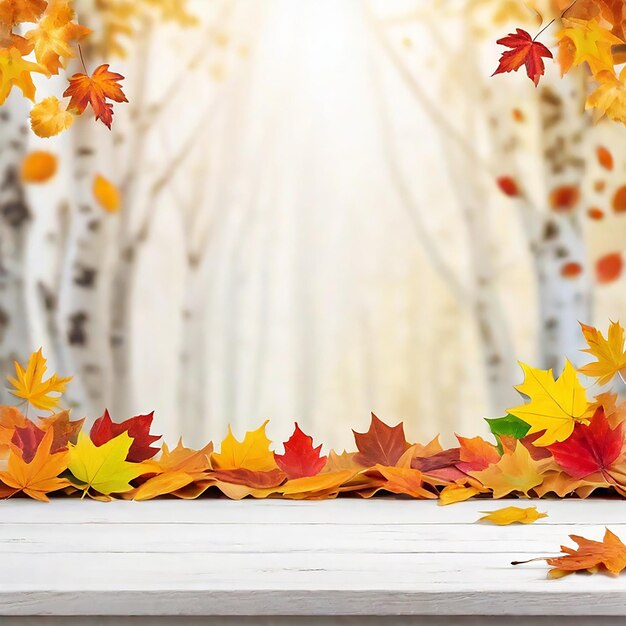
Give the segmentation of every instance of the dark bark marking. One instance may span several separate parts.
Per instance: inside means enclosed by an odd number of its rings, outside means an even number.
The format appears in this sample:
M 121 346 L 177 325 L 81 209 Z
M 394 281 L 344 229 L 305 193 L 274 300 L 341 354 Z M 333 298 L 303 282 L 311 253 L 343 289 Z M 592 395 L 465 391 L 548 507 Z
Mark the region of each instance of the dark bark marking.
M 85 327 L 89 318 L 86 312 L 80 311 L 69 316 L 69 320 L 68 341 L 70 345 L 74 345 L 85 346 L 87 343 L 87 336 Z

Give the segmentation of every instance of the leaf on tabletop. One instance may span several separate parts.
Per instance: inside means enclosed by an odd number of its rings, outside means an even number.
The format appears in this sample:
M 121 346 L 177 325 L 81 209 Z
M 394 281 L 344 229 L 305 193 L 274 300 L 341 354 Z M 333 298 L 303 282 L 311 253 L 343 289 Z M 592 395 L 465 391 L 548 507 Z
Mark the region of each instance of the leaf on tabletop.
M 113 422 L 107 409 L 104 414 L 95 421 L 90 431 L 91 440 L 96 446 L 100 446 L 108 442 L 122 433 L 127 432 L 132 439 L 132 444 L 125 460 L 130 462 L 139 463 L 151 458 L 160 450 L 156 447 L 151 446 L 162 437 L 150 434 L 150 430 L 153 420 L 154 412 L 144 415 L 135 416 L 119 423 Z
M 255 489 L 266 489 L 279 486 L 285 482 L 287 478 L 286 474 L 281 470 L 276 468 L 266 471 L 252 470 L 244 468 L 231 469 L 215 470 L 210 474 L 209 478 L 219 481 L 234 484 L 243 485 Z
M 39 418 L 39 426 L 45 430 L 52 429 L 54 433 L 53 445 L 51 449 L 53 453 L 67 448 L 69 443 L 75 444 L 86 418 L 71 421 L 69 411 L 65 410 L 45 418 Z
M 50 0 L 48 8 L 44 16 L 38 23 L 36 27 L 25 34 L 26 39 L 32 44 L 37 62 L 44 67 L 52 74 L 58 74 L 60 68 L 65 67 L 66 61 L 75 56 L 72 44 L 86 37 L 91 30 L 74 22 L 74 11 L 71 3 L 67 0 Z
M 626 357 L 624 328 L 617 322 L 610 322 L 606 340 L 601 332 L 593 327 L 581 323 L 583 335 L 589 347 L 583 351 L 592 355 L 596 360 L 580 368 L 579 371 L 585 375 L 597 378 L 600 385 L 608 384 L 620 370 L 626 370 Z
M 508 409 L 509 413 L 521 419 L 530 425 L 529 434 L 546 431 L 533 443 L 538 446 L 545 446 L 567 439 L 573 431 L 576 422 L 584 420 L 589 404 L 585 394 L 585 390 L 577 378 L 575 369 L 568 359 L 562 374 L 556 381 L 553 377 L 552 370 L 540 370 L 520 363 L 525 375 L 524 383 L 515 387 L 518 391 L 531 399 L 528 403 Z
M 67 480 L 58 476 L 68 467 L 69 453 L 65 451 L 51 454 L 51 446 L 53 442 L 53 431 L 47 431 L 41 441 L 30 463 L 26 461 L 13 449 L 9 456 L 7 472 L 0 472 L 0 481 L 9 487 L 17 491 L 22 491 L 31 498 L 43 501 L 48 501 L 47 494 L 69 485 Z
M 27 420 L 26 425 L 22 427 L 15 427 L 11 441 L 14 446 L 20 450 L 22 458 L 26 463 L 30 463 L 35 456 L 39 446 L 46 432 L 37 427 L 31 420 Z
M 570 539 L 578 545 L 576 549 L 561 545 L 561 550 L 566 555 L 557 557 L 540 557 L 540 560 L 545 560 L 552 568 L 548 574 L 548 578 L 559 578 L 572 572 L 583 571 L 594 573 L 601 571 L 614 575 L 621 573 L 626 567 L 626 547 L 617 536 L 607 528 L 602 541 L 590 540 L 578 535 L 570 535 Z M 513 565 L 525 563 L 514 561 Z
M 401 495 L 407 495 L 414 498 L 425 499 L 436 499 L 439 495 L 432 489 L 427 489 L 428 484 L 425 480 L 424 474 L 418 470 L 405 467 L 397 467 L 378 465 L 373 466 L 366 474 L 373 475 L 379 474 L 384 480 L 380 485 L 371 490 L 361 492 L 360 495 L 367 498 L 382 490 Z
M 31 125 L 33 131 L 38 137 L 47 138 L 54 136 L 67 129 L 71 126 L 74 120 L 74 116 L 66 110 L 61 108 L 61 103 L 55 96 L 51 96 L 38 103 L 32 108 L 30 113 Z
M 484 486 L 493 491 L 493 498 L 501 498 L 513 492 L 518 492 L 524 495 L 528 495 L 528 491 L 542 482 L 542 476 L 539 469 L 539 462 L 533 460 L 528 450 L 518 441 L 513 452 L 506 451 L 498 462 L 481 471 L 473 471 L 469 474 L 475 478 Z
M 234 436 L 229 425 L 227 437 L 222 441 L 220 452 L 211 454 L 211 461 L 214 468 L 219 470 L 244 468 L 249 470 L 270 471 L 277 467 L 274 455 L 269 448 L 271 442 L 267 437 L 265 431 L 268 421 L 266 421 L 256 430 L 247 432 L 243 440 L 239 442 Z
M 574 478 L 582 479 L 598 472 L 609 482 L 611 477 L 608 471 L 611 466 L 619 457 L 624 443 L 624 432 L 621 424 L 612 429 L 601 407 L 596 411 L 589 424 L 577 423 L 570 437 L 565 441 L 551 445 L 549 449 L 558 465 Z
M 413 455 L 410 465 L 411 469 L 416 469 L 424 474 L 446 482 L 452 482 L 464 478 L 464 472 L 456 467 L 460 462 L 460 448 L 450 448 L 452 449 L 443 450 L 429 456 L 422 456 L 418 453 Z
M 298 478 L 289 480 L 280 487 L 279 491 L 283 497 L 290 499 L 315 499 L 320 494 L 324 494 L 324 497 L 332 497 L 338 493 L 339 488 L 353 477 L 356 470 L 347 470 L 325 473 L 321 473 L 314 476 Z
M 43 356 L 41 347 L 37 352 L 31 355 L 26 370 L 17 362 L 15 361 L 16 377 L 8 377 L 9 383 L 15 388 L 10 392 L 15 396 L 27 401 L 35 407 L 44 410 L 53 410 L 59 403 L 59 396 L 49 395 L 56 393 L 60 394 L 64 392 L 71 377 L 60 378 L 55 374 L 44 381 L 46 369 L 46 360 Z
M 553 58 L 551 51 L 545 45 L 538 41 L 534 41 L 528 32 L 517 27 L 516 33 L 512 33 L 496 41 L 498 44 L 512 49 L 502 53 L 499 64 L 493 75 L 506 72 L 516 71 L 523 65 L 525 66 L 527 75 L 534 83 L 537 86 L 541 77 L 544 73 L 545 69 L 543 58 Z
M 81 484 L 85 493 L 91 488 L 103 495 L 108 495 L 112 493 L 121 493 L 132 490 L 130 481 L 141 475 L 149 472 L 151 465 L 140 463 L 133 463 L 126 461 L 133 441 L 126 430 L 119 435 L 98 447 L 83 431 L 79 434 L 77 444 L 70 447 L 70 456 L 69 469 L 71 473 Z
M 326 465 L 327 456 L 320 456 L 321 444 L 315 448 L 313 446 L 313 438 L 303 433 L 296 422 L 294 432 L 287 442 L 284 443 L 284 455 L 279 455 L 274 453 L 275 460 L 278 466 L 290 479 L 308 477 L 317 475 Z
M 358 471 L 362 470 L 362 466 L 356 462 L 355 458 L 357 453 L 344 451 L 340 454 L 336 453 L 333 449 L 329 453 L 327 461 L 321 473 L 334 473 L 344 471 L 350 471 L 354 470 L 354 474 Z
M 400 423 L 392 427 L 379 420 L 372 412 L 370 428 L 366 433 L 353 432 L 358 450 L 355 461 L 365 467 L 371 467 L 375 465 L 394 466 L 409 446 L 405 438 L 403 424 Z
M 595 397 L 594 401 L 589 408 L 589 412 L 593 414 L 598 408 L 602 408 L 612 429 L 626 420 L 626 401 L 620 402 L 618 405 L 619 398 L 618 394 L 611 392 L 604 392 Z
M 478 494 L 482 491 L 480 487 L 465 483 L 455 483 L 446 485 L 439 495 L 439 505 L 447 505 L 468 500 Z
M 92 192 L 99 205 L 108 213 L 114 213 L 118 212 L 121 206 L 121 196 L 117 187 L 102 175 L 98 174 L 94 177 Z
M 485 515 L 477 521 L 486 521 L 498 525 L 509 525 L 515 523 L 529 524 L 534 522 L 541 518 L 547 517 L 546 513 L 538 512 L 536 507 L 524 507 L 511 506 L 492 511 L 482 511 Z
M 120 103 L 128 102 L 119 83 L 124 79 L 123 75 L 109 71 L 109 64 L 104 64 L 97 67 L 91 76 L 83 73 L 76 73 L 70 78 L 69 85 L 63 95 L 71 98 L 67 109 L 81 115 L 90 104 L 93 109 L 97 120 L 101 120 L 110 130 L 113 116 L 113 104 L 107 100 Z
M 56 156 L 50 152 L 38 150 L 28 153 L 22 161 L 20 171 L 21 180 L 26 183 L 44 183 L 51 179 L 56 173 L 58 165 L 58 160 Z
M 470 471 L 479 471 L 484 469 L 500 460 L 500 454 L 496 446 L 486 441 L 481 437 L 467 438 L 456 435 L 460 445 L 459 454 L 459 461 L 456 466 L 462 471 L 466 473 Z

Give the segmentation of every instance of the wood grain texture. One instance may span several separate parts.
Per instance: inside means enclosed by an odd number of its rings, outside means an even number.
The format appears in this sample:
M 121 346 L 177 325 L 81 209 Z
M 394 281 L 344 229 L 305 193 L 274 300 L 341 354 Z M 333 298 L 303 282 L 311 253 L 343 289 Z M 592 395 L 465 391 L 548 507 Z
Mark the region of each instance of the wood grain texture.
M 557 553 L 571 532 L 600 539 L 606 525 L 626 538 L 626 501 L 543 501 L 534 503 L 549 516 L 532 525 L 501 527 L 475 523 L 482 511 L 493 510 L 512 502 L 475 501 L 444 507 L 428 502 L 385 499 L 312 502 L 208 500 L 98 503 L 66 499 L 45 505 L 21 499 L 0 503 L 0 615 L 204 616 L 447 615 L 626 616 L 626 577 L 576 576 L 554 581 L 546 580 L 547 566 L 541 561 L 513 568 L 509 561 Z

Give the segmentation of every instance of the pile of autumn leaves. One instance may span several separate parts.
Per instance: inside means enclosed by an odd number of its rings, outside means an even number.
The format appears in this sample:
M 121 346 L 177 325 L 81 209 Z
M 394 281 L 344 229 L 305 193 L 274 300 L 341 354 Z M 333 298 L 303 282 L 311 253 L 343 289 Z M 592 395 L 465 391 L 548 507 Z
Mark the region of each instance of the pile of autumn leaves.
M 232 499 L 277 497 L 295 499 L 326 499 L 349 493 L 367 498 L 383 492 L 422 499 L 439 499 L 443 505 L 481 495 L 498 499 L 507 495 L 536 497 L 576 495 L 583 498 L 598 490 L 609 490 L 626 497 L 626 445 L 623 427 L 626 416 L 626 406 L 618 404 L 617 395 L 608 391 L 590 399 L 570 361 L 556 381 L 550 370 L 540 370 L 521 364 L 526 378 L 517 388 L 529 401 L 511 409 L 505 417 L 487 420 L 494 437 L 493 443 L 480 437 L 468 438 L 457 436 L 459 446 L 443 449 L 436 438 L 426 445 L 408 443 L 401 423 L 390 427 L 373 415 L 368 432 L 354 434 L 357 451 L 324 454 L 298 426 L 283 446 L 282 454 L 273 451 L 265 432 L 267 422 L 238 441 L 230 430 L 217 451 L 211 442 L 199 450 L 186 448 L 180 440 L 175 448 L 155 445 L 160 437 L 151 433 L 153 414 L 142 415 L 117 423 L 105 412 L 88 431 L 83 429 L 84 419 L 72 420 L 69 411 L 58 411 L 61 396 L 70 380 L 53 375 L 46 379 L 46 362 L 40 350 L 32 355 L 26 367 L 16 363 L 16 375 L 9 379 L 13 394 L 22 401 L 21 407 L 0 406 L 0 493 L 3 498 L 20 494 L 46 501 L 49 494 L 81 495 L 103 500 L 118 498 L 144 500 L 167 495 L 190 499 L 206 494 L 222 494 Z M 603 385 L 626 372 L 625 334 L 619 323 L 611 323 L 607 338 L 589 325 L 581 328 L 594 360 L 579 371 Z M 31 419 L 26 415 L 31 411 L 48 412 L 48 416 Z
M 584 66 L 593 78 L 594 88 L 587 99 L 586 108 L 592 109 L 597 119 L 605 116 L 626 124 L 626 66 L 618 73 L 618 67 L 626 61 L 625 51 L 626 41 L 626 3 L 620 0 L 552 0 L 563 12 L 559 15 L 564 27 L 556 35 L 558 49 L 557 58 L 563 76 L 573 67 Z M 533 38 L 527 31 L 519 28 L 514 32 L 496 42 L 510 49 L 502 54 L 499 65 L 494 74 L 515 71 L 524 66 L 528 76 L 537 85 L 545 70 L 543 58 L 553 58 L 552 51 L 537 39 L 544 29 Z
M 21 89 L 24 97 L 34 102 L 36 90 L 32 74 L 39 74 L 48 77 L 58 74 L 77 53 L 75 48 L 92 31 L 76 22 L 71 0 L 3 0 L 0 4 L 0 106 L 5 102 L 13 87 Z M 70 100 L 65 106 L 56 96 L 48 97 L 35 104 L 31 111 L 31 127 L 39 137 L 51 137 L 72 126 L 75 115 L 82 115 L 89 106 L 97 119 L 111 129 L 113 113 L 113 102 L 128 102 L 119 83 L 124 77 L 120 74 L 109 71 L 109 64 L 99 65 L 92 73 L 76 73 L 69 80 L 69 85 L 61 96 Z

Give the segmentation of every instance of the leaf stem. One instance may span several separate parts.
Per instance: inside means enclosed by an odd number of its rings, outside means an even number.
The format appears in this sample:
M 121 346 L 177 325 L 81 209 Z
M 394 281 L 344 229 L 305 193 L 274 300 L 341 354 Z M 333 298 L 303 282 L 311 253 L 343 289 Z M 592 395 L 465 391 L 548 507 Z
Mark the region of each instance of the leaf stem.
M 86 66 L 83 54 L 82 48 L 80 44 L 77 44 L 78 49 L 81 62 L 83 67 L 86 74 L 90 74 L 89 73 Z
M 557 18 L 554 18 L 538 31 L 532 41 L 534 42 L 539 36 L 553 24 L 554 24 Z M 573 0 L 573 2 L 560 14 L 559 19 L 563 18 L 568 11 L 579 1 L 577 0 Z

